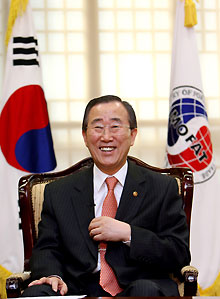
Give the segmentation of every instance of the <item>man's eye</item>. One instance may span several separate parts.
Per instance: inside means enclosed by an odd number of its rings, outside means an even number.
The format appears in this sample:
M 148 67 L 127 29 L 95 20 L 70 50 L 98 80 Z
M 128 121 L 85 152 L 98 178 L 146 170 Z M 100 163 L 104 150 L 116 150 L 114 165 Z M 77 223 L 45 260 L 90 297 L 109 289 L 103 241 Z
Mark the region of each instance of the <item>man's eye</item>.
M 103 126 L 98 126 L 98 125 L 93 128 L 101 130 L 103 129 Z
M 112 125 L 111 127 L 112 129 L 116 129 L 120 128 L 120 125 Z

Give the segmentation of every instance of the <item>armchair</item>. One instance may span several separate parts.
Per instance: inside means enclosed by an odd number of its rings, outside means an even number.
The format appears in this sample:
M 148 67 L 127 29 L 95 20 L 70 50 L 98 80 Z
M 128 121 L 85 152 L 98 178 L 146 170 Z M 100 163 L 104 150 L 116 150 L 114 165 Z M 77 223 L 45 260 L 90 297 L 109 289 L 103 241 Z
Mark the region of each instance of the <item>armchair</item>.
M 6 287 L 8 298 L 18 297 L 21 295 L 22 289 L 27 286 L 27 283 L 30 276 L 30 272 L 29 261 L 32 254 L 32 249 L 37 240 L 38 234 L 38 224 L 40 220 L 43 200 L 43 197 L 45 185 L 53 181 L 68 175 L 90 165 L 93 161 L 92 158 L 86 158 L 67 169 L 59 172 L 38 174 L 32 174 L 22 177 L 19 181 L 19 199 L 21 220 L 21 224 L 23 233 L 24 249 L 24 273 L 13 274 L 6 280 Z M 165 168 L 163 169 L 151 166 L 136 158 L 129 156 L 128 159 L 131 160 L 137 164 L 150 169 L 154 171 L 159 172 L 165 175 L 170 175 L 176 178 L 179 188 L 179 192 L 182 197 L 183 205 L 187 218 L 187 223 L 190 229 L 190 224 L 193 190 L 193 176 L 191 171 L 187 168 Z M 191 266 L 187 266 L 182 269 L 179 278 L 173 277 L 173 279 L 178 280 L 179 291 L 181 296 L 195 296 L 197 293 L 197 279 L 198 273 L 197 269 Z

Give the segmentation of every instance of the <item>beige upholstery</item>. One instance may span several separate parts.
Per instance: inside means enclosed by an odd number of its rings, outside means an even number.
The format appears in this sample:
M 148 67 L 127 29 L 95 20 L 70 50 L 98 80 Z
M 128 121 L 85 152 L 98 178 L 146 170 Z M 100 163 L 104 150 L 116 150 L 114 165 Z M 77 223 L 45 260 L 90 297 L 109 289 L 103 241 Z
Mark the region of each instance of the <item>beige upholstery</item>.
M 47 184 L 53 181 L 54 180 L 49 180 L 51 181 L 44 182 L 40 182 L 34 185 L 33 186 L 31 192 L 31 199 L 33 211 L 34 217 L 34 223 L 36 235 L 37 238 L 38 236 L 38 224 L 41 219 L 41 214 L 43 202 L 44 196 L 44 191 L 46 184 Z

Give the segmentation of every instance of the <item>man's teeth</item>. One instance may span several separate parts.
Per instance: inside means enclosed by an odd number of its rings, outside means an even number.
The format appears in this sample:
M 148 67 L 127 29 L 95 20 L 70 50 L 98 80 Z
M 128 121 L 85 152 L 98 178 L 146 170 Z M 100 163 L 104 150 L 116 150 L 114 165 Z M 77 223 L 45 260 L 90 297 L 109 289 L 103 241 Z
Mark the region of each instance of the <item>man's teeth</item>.
M 115 148 L 111 147 L 102 147 L 100 148 L 102 152 L 103 151 L 108 152 L 113 150 Z

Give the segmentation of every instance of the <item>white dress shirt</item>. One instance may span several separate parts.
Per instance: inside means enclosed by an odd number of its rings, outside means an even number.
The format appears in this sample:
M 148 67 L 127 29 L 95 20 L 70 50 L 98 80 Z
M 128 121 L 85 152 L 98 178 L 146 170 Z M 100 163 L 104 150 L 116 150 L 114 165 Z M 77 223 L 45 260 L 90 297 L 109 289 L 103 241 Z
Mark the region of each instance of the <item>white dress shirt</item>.
M 118 181 L 114 189 L 114 193 L 116 198 L 117 204 L 119 207 L 120 200 L 124 185 L 128 167 L 128 162 L 126 161 L 124 165 L 118 172 L 111 176 L 104 173 L 95 165 L 94 164 L 93 172 L 94 182 L 93 180 L 94 188 L 94 195 L 95 213 L 95 217 L 100 217 L 102 212 L 102 206 L 105 198 L 108 192 L 108 188 L 105 179 L 112 176 L 116 177 Z M 93 271 L 96 272 L 100 270 L 100 253 L 98 253 L 98 261 L 97 268 Z

